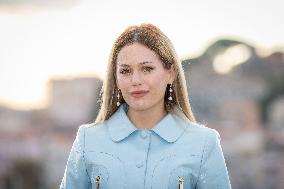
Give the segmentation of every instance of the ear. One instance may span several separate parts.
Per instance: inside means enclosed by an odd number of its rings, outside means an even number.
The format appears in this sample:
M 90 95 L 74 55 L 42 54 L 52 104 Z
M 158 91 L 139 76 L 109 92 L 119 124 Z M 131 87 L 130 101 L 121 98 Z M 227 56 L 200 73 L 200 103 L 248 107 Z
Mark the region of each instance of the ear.
M 174 66 L 175 65 L 171 65 L 171 67 L 168 71 L 169 75 L 169 80 L 168 81 L 169 83 L 173 83 L 173 82 L 175 79 L 177 75 L 176 70 Z

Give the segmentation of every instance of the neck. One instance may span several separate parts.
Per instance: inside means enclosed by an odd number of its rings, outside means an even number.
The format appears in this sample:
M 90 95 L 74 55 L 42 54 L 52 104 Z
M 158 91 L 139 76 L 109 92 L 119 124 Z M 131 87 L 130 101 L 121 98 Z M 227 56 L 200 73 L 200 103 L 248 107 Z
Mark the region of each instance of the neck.
M 150 108 L 145 110 L 135 110 L 130 107 L 127 113 L 128 116 L 130 120 L 134 125 L 136 128 L 141 129 L 150 129 L 154 127 L 167 113 L 164 107 L 164 103 L 163 102 Z

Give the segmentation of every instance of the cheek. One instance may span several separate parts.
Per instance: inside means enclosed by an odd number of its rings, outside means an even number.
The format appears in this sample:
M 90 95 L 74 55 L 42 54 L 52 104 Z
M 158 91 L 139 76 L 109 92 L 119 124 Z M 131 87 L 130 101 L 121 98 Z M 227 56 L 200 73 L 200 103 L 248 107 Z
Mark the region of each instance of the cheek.
M 130 91 L 128 90 L 130 85 L 129 81 L 125 78 L 121 77 L 117 77 L 117 87 L 121 90 L 122 94 L 126 95 L 127 91 Z
M 160 74 L 161 75 L 157 74 L 153 79 L 152 77 L 150 81 L 148 81 L 148 82 L 152 89 L 156 93 L 160 95 L 164 95 L 166 89 L 167 83 L 167 82 L 164 75 Z
M 117 84 L 118 88 L 123 90 L 127 85 L 126 84 L 125 80 L 124 80 L 121 78 L 117 78 Z
M 121 89 L 124 84 L 124 82 L 122 81 L 124 81 L 122 77 L 119 73 L 116 73 L 116 81 L 117 87 Z

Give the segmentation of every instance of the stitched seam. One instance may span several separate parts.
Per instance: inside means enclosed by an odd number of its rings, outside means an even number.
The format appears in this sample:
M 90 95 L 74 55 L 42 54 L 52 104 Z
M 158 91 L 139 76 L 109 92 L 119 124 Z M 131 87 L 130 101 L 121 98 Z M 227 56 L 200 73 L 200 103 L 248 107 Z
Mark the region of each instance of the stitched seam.
M 172 169 L 169 176 L 168 181 L 169 184 L 168 189 L 170 189 L 170 182 L 171 184 L 170 180 L 171 182 L 170 178 L 172 178 L 175 170 L 179 170 L 179 167 L 175 167 L 177 168 Z M 189 185 L 191 182 L 191 180 L 189 180 Z M 183 168 L 182 168 L 182 170 L 187 170 Z M 190 175 L 189 176 L 190 178 Z
M 164 159 L 168 159 L 172 157 L 176 156 L 176 154 L 171 154 L 171 155 L 164 157 L 156 161 L 156 164 L 152 172 L 151 179 L 151 189 L 152 189 L 153 186 L 153 182 L 154 174 L 158 165 L 161 163 L 159 162 L 166 160 Z
M 124 162 L 119 158 L 120 157 L 115 156 L 112 154 L 101 151 L 102 152 L 98 152 L 100 154 L 104 154 L 108 156 L 112 157 L 112 159 L 116 159 L 121 163 L 123 167 L 124 175 L 123 188 L 126 188 L 126 174 L 125 169 L 126 171 L 125 166 Z M 94 151 L 93 151 L 93 152 L 98 153 Z
M 200 163 L 200 165 L 198 173 L 198 177 L 196 182 L 196 186 L 199 182 L 202 168 L 204 164 L 204 161 L 206 150 L 207 145 L 209 140 L 209 136 L 207 137 L 205 137 L 204 145 L 203 148 L 202 155 Z
M 90 181 L 90 176 L 87 169 L 85 155 L 85 129 L 82 125 L 83 133 L 83 148 L 81 154 L 82 152 L 82 157 L 84 162 L 85 168 L 86 173 Z M 89 188 L 90 183 L 89 181 L 88 186 Z
M 109 177 L 109 172 L 107 168 L 106 167 L 106 166 L 99 164 L 95 164 L 98 166 L 104 167 L 106 171 L 107 176 L 106 181 L 107 182 L 105 182 L 107 186 L 108 186 L 109 181 L 108 183 Z M 91 180 L 95 183 L 94 181 L 95 179 L 93 176 L 94 171 L 92 171 L 92 176 Z M 106 178 L 101 178 L 104 179 Z
M 152 138 L 151 134 L 153 133 L 149 132 L 149 141 L 146 157 L 146 164 L 145 162 L 146 166 L 144 174 L 145 175 L 144 178 L 144 187 L 143 185 L 144 189 L 146 185 L 147 174 L 149 167 L 148 166 L 148 162 L 149 154 L 151 146 L 151 142 Z

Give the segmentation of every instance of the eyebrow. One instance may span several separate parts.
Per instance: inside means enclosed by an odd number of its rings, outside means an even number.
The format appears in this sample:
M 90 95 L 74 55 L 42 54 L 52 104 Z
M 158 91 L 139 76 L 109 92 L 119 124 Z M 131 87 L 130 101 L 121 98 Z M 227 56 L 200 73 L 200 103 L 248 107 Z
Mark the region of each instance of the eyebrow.
M 146 61 L 138 63 L 143 65 L 149 63 L 154 63 L 149 61 Z M 117 64 L 120 66 L 124 67 L 128 67 L 130 65 L 126 64 Z

